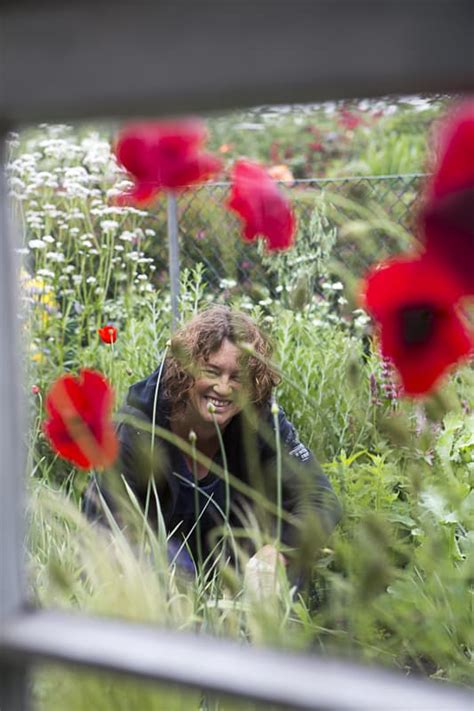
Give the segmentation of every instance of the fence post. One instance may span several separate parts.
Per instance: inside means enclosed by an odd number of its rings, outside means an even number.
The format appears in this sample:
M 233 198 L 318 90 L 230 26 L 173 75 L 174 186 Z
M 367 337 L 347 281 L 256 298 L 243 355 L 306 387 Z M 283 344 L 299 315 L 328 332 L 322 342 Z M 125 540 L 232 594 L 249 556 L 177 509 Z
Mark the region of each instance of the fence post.
M 18 278 L 14 239 L 9 219 L 7 187 L 5 170 L 6 156 L 6 134 L 4 127 L 0 127 L 0 450 L 1 454 L 0 473 L 0 634 L 4 625 L 21 611 L 24 602 L 23 559 L 24 536 L 23 483 L 24 469 L 20 372 L 17 344 L 17 333 L 19 326 L 16 294 Z M 0 711 L 23 711 L 27 708 L 26 691 L 26 669 L 24 665 L 2 661 L 0 665 Z
M 179 246 L 178 224 L 177 203 L 176 193 L 170 190 L 167 194 L 167 221 L 168 237 L 169 259 L 170 291 L 171 295 L 171 331 L 175 332 L 179 319 L 179 303 L 180 281 Z

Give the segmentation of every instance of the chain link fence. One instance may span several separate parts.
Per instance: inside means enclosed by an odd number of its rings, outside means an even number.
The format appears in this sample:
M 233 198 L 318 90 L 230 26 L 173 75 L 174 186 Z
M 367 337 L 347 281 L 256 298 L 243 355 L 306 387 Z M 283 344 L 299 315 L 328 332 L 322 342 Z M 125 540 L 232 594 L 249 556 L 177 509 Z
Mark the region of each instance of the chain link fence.
M 220 290 L 230 284 L 244 290 L 260 285 L 267 288 L 272 296 L 283 278 L 292 280 L 298 270 L 323 257 L 338 261 L 340 266 L 359 277 L 371 263 L 408 246 L 415 222 L 416 204 L 425 175 L 420 174 L 366 177 L 349 177 L 341 179 L 317 179 L 295 180 L 291 185 L 282 184 L 283 189 L 291 200 L 297 217 L 296 247 L 278 260 L 278 269 L 275 268 L 275 257 L 267 255 L 263 239 L 248 243 L 241 238 L 239 219 L 226 208 L 230 187 L 229 183 L 209 183 L 183 192 L 178 199 L 178 225 L 181 255 L 181 269 L 191 268 L 199 262 L 203 263 L 205 280 L 211 289 Z M 154 256 L 159 282 L 166 283 L 168 279 L 168 265 L 166 247 L 166 208 L 156 214 L 155 228 L 164 238 L 154 241 Z

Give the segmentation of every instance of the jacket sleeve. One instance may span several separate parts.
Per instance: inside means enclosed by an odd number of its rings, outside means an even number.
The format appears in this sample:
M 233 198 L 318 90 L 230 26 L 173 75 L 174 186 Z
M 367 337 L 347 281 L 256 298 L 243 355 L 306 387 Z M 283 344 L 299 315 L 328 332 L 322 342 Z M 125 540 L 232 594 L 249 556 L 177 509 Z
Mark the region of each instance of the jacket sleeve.
M 279 408 L 278 425 L 281 447 L 282 473 L 282 504 L 285 511 L 295 516 L 299 526 L 284 522 L 282 529 L 282 542 L 291 547 L 301 546 L 305 531 L 315 538 L 315 543 L 322 543 L 329 535 L 340 519 L 342 514 L 341 507 L 329 481 L 311 451 L 300 441 L 296 429 L 288 420 L 282 408 Z M 277 456 L 275 443 L 270 444 L 268 436 L 263 453 L 263 464 L 266 476 L 272 480 L 276 489 Z M 271 418 L 272 439 L 275 439 L 273 424 L 273 418 Z

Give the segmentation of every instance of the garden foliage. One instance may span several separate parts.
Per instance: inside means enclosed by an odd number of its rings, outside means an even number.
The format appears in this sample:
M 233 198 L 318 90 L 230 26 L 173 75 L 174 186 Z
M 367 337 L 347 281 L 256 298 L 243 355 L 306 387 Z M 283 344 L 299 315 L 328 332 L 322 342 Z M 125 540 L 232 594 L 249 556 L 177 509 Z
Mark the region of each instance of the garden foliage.
M 135 549 L 116 525 L 109 534 L 88 525 L 80 510 L 80 497 L 89 475 L 54 457 L 46 443 L 42 429 L 45 391 L 60 374 L 86 368 L 100 370 L 113 385 L 119 405 L 129 385 L 152 371 L 162 357 L 169 335 L 170 307 L 166 284 L 162 284 L 155 270 L 155 250 L 164 250 L 164 222 L 158 213 L 110 203 L 127 184 L 112 158 L 107 137 L 85 130 L 48 126 L 13 139 L 9 171 L 14 211 L 23 230 L 21 289 L 30 426 L 27 433 L 29 489 L 29 592 L 35 602 L 232 637 L 241 640 L 340 655 L 465 684 L 471 681 L 474 638 L 472 591 L 474 576 L 474 416 L 471 410 L 474 382 L 470 365 L 459 371 L 443 389 L 424 403 L 401 401 L 393 370 L 380 356 L 368 328 L 368 319 L 355 300 L 351 270 L 337 259 L 338 240 L 353 231 L 356 248 L 364 234 L 375 251 L 377 234 L 386 229 L 398 247 L 406 245 L 407 231 L 392 223 L 382 209 L 374 214 L 356 202 L 344 202 L 344 220 L 331 194 L 313 201 L 309 228 L 298 237 L 294 251 L 271 260 L 262 254 L 262 265 L 275 287 L 249 281 L 245 289 L 233 274 L 216 282 L 201 263 L 182 274 L 181 308 L 183 320 L 210 301 L 226 301 L 251 314 L 270 332 L 275 344 L 275 361 L 284 377 L 276 395 L 306 444 L 316 453 L 343 504 L 344 518 L 330 540 L 322 545 L 308 520 L 301 555 L 316 558 L 308 591 L 298 592 L 282 579 L 279 596 L 262 606 L 246 596 L 242 580 L 229 568 L 183 582 L 174 565 L 168 565 L 164 542 L 141 520 L 143 543 Z M 197 694 L 183 700 L 181 693 L 49 669 L 36 677 L 40 709 L 198 708 L 205 702 Z M 112 324 L 117 339 L 103 340 L 97 331 Z M 360 158 L 374 165 L 373 151 Z M 311 238 L 318 247 L 310 252 L 306 240 Z M 228 702 L 219 702 L 218 709 L 233 709 Z

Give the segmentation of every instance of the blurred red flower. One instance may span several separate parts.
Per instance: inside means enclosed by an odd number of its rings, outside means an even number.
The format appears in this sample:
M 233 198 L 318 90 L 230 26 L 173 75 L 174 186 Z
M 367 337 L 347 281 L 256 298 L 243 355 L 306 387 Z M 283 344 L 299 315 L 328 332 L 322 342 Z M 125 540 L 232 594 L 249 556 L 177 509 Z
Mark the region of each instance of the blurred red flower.
M 35 395 L 39 394 L 40 392 L 40 388 L 38 385 L 34 384 L 31 388 L 31 393 Z
M 380 335 L 382 354 L 393 362 L 398 371 L 406 394 L 414 396 L 421 395 L 431 390 L 445 372 L 472 352 L 474 342 L 455 306 L 461 295 L 459 284 L 436 260 L 408 258 L 388 260 L 372 270 L 366 278 L 364 286 L 365 306 L 378 323 Z
M 46 397 L 46 409 L 48 417 L 44 424 L 44 431 L 53 449 L 63 458 L 84 469 L 95 467 L 107 467 L 112 465 L 118 455 L 118 441 L 110 417 L 113 404 L 113 390 L 103 375 L 93 370 L 83 369 L 77 378 L 71 375 L 63 375 L 52 385 Z
M 204 124 L 195 118 L 186 120 L 163 122 L 142 122 L 129 125 L 119 135 L 115 150 L 118 162 L 125 168 L 134 180 L 134 186 L 130 192 L 122 195 L 117 199 L 119 203 L 133 202 L 141 204 L 148 202 L 161 190 L 180 190 L 192 184 L 206 180 L 221 169 L 221 161 L 210 154 L 200 152 L 207 135 Z
M 433 176 L 427 187 L 424 204 L 421 213 L 421 233 L 427 252 L 442 260 L 446 267 L 451 269 L 462 284 L 464 294 L 474 294 L 474 100 L 462 105 L 445 121 L 440 131 L 438 157 Z
M 102 341 L 107 344 L 112 344 L 116 342 L 117 338 L 117 328 L 109 324 L 105 326 L 97 329 L 99 336 Z
M 360 125 L 364 123 L 361 117 L 346 109 L 342 109 L 339 114 L 338 119 L 338 123 L 344 128 L 348 130 L 354 130 Z
M 227 204 L 230 209 L 238 214 L 244 223 L 243 236 L 246 241 L 253 241 L 258 234 L 267 238 L 267 248 L 271 251 L 288 249 L 292 246 L 296 227 L 296 220 L 289 202 L 265 169 L 258 164 L 241 158 L 234 164 L 232 175 L 232 182 L 230 196 Z

